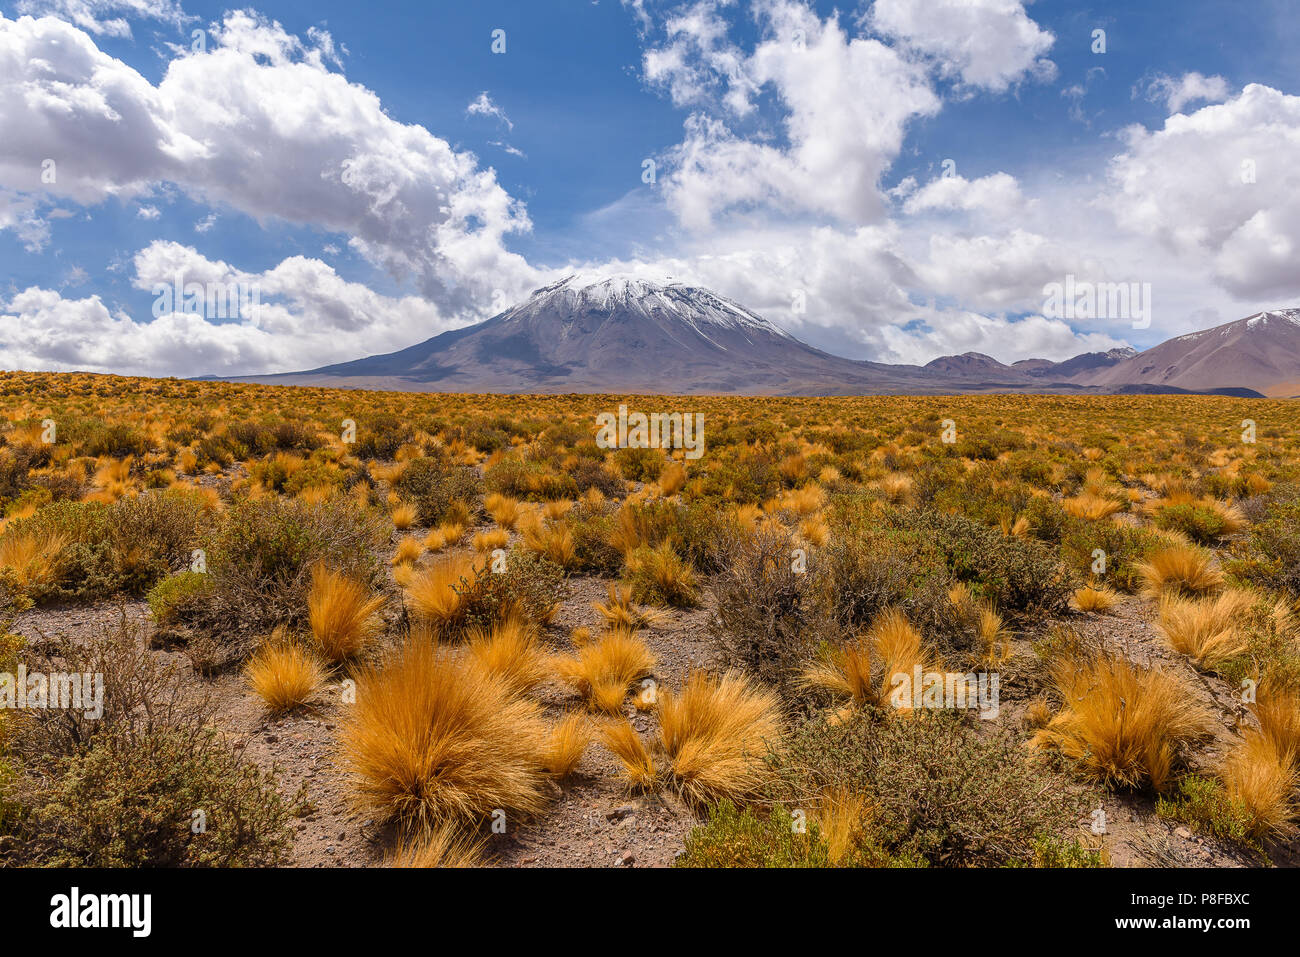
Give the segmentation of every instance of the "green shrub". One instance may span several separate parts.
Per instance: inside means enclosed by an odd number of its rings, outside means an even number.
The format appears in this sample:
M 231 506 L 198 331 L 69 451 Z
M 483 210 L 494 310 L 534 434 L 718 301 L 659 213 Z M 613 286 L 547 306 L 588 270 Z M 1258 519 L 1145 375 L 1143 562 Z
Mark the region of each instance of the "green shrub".
M 71 422 L 60 438 L 73 444 L 82 455 L 94 457 L 106 456 L 120 459 L 132 455 L 140 455 L 150 450 L 152 445 L 148 438 L 126 423 L 108 423 L 95 419 L 82 419 Z
M 414 438 L 414 432 L 410 424 L 391 414 L 381 414 L 358 420 L 357 425 L 357 439 L 353 453 L 361 459 L 393 460 L 399 448 Z
M 601 462 L 583 458 L 570 471 L 579 492 L 585 492 L 592 488 L 596 489 L 608 498 L 620 498 L 626 494 L 627 486 L 623 480 L 611 472 Z
M 1165 506 L 1158 511 L 1154 519 L 1156 526 L 1162 529 L 1182 532 L 1197 543 L 1210 544 L 1221 538 L 1224 530 L 1224 521 L 1222 515 L 1215 510 L 1199 504 L 1188 503 L 1184 504 Z
M 159 624 L 171 624 L 183 616 L 183 609 L 192 602 L 199 600 L 206 594 L 210 585 L 210 580 L 207 574 L 193 571 L 187 571 L 162 579 L 147 593 L 147 600 L 154 618 Z
M 1036 621 L 1065 611 L 1075 584 L 1073 576 L 1060 561 L 1055 551 L 1040 541 L 1008 535 L 963 516 L 947 514 L 930 509 L 893 508 L 884 510 L 877 521 L 878 531 L 863 538 L 861 546 L 873 551 L 890 548 L 913 557 L 929 575 L 936 566 L 945 568 L 951 577 L 969 584 L 976 597 L 989 600 L 1005 615 Z
M 1247 553 L 1250 560 L 1242 566 L 1245 576 L 1260 584 L 1285 590 L 1294 598 L 1300 598 L 1300 533 L 1300 491 L 1293 486 L 1279 488 L 1265 496 L 1261 496 L 1262 502 L 1248 510 L 1247 514 L 1254 520 L 1250 533 Z
M 633 600 L 639 603 L 690 609 L 699 605 L 696 594 L 697 580 L 690 565 L 673 550 L 670 542 L 665 541 L 659 548 L 639 548 L 632 551 L 626 558 L 626 581 L 631 587 Z
M 549 622 L 555 603 L 563 601 L 567 591 L 563 569 L 540 554 L 516 547 L 511 549 L 506 558 L 506 571 L 498 573 L 492 571 L 490 563 L 480 565 L 474 581 L 463 581 L 458 593 L 473 595 L 461 623 L 464 629 L 476 627 L 489 628 L 504 617 L 511 608 L 517 611 L 527 622 Z
M 705 823 L 694 828 L 687 836 L 683 853 L 674 862 L 674 867 L 721 868 L 820 868 L 832 866 L 829 847 L 815 818 L 797 821 L 788 809 L 777 807 L 764 811 L 750 807 L 740 809 L 728 801 L 709 809 Z M 925 866 L 924 859 L 895 859 L 866 834 L 857 840 L 837 866 L 854 867 Z
M 98 736 L 86 749 L 67 760 L 62 775 L 40 791 L 28 804 L 19 831 L 20 862 L 59 867 L 272 866 L 284 862 L 290 846 L 289 808 L 277 791 L 275 776 L 242 759 L 220 743 L 216 731 L 203 728 L 163 728 L 140 735 L 110 734 Z
M 278 497 L 242 501 L 230 510 L 207 555 L 209 586 L 170 608 L 169 613 L 208 639 L 190 649 L 203 658 L 195 663 L 206 669 L 222 666 L 247 654 L 255 637 L 269 633 L 276 625 L 299 626 L 305 622 L 312 567 L 319 562 L 375 588 L 381 583 L 377 544 L 387 536 L 375 517 L 346 497 L 315 504 Z
M 720 462 L 709 469 L 705 476 L 704 495 L 709 498 L 722 499 L 739 504 L 760 504 L 775 495 L 782 486 L 779 472 L 770 457 L 762 453 L 752 453 L 739 455 L 735 460 Z
M 809 801 L 829 787 L 862 795 L 875 812 L 875 828 L 881 844 L 894 856 L 918 856 L 941 866 L 1000 866 L 1015 862 L 1034 863 L 1036 843 L 1045 835 L 1063 835 L 1071 831 L 1084 807 L 1084 795 L 1066 776 L 1028 758 L 1020 742 L 1007 732 L 977 729 L 960 716 L 948 711 L 923 710 L 903 720 L 861 712 L 836 725 L 818 718 L 796 729 L 774 757 L 783 795 L 788 801 Z
M 1158 534 L 1148 529 L 1118 523 L 1072 520 L 1071 528 L 1062 539 L 1062 553 L 1069 565 L 1081 575 L 1089 574 L 1095 559 L 1094 553 L 1098 548 L 1105 553 L 1106 572 L 1101 577 L 1107 584 L 1129 593 L 1136 592 L 1144 583 L 1138 565 L 1167 543 Z
M 1159 816 L 1184 823 L 1197 830 L 1217 838 L 1255 849 L 1256 845 L 1251 836 L 1253 817 L 1243 801 L 1229 798 L 1222 784 L 1215 779 L 1198 775 L 1188 775 L 1180 780 L 1176 790 L 1168 796 L 1158 796 L 1155 809 Z
M 1032 866 L 1036 868 L 1067 869 L 1099 868 L 1108 866 L 1107 855 L 1103 849 L 1091 846 L 1077 838 L 1065 838 L 1048 835 L 1035 839 L 1032 848 Z
M 545 501 L 575 498 L 578 493 L 578 487 L 574 477 L 566 472 L 557 472 L 550 462 L 540 458 L 508 456 L 486 470 L 484 477 L 484 483 L 487 490 L 512 497 L 537 501 Z
M 794 680 L 818 643 L 831 637 L 833 624 L 812 575 L 799 571 L 793 562 L 794 539 L 787 531 L 762 529 L 751 535 L 737 534 L 724 544 L 725 561 L 712 584 L 716 612 L 710 622 L 710 633 L 726 663 L 742 667 L 790 696 L 794 693 Z
M 56 560 L 51 580 L 32 589 L 31 596 L 35 601 L 99 599 L 122 593 L 141 595 L 170 572 L 188 566 L 206 525 L 203 501 L 188 491 L 154 491 L 124 497 L 110 505 L 97 502 L 56 501 L 12 525 L 7 533 L 61 536 L 66 543 Z
M 900 607 L 927 639 L 940 645 L 954 642 L 959 624 L 947 592 L 954 581 L 938 551 L 919 538 L 884 534 L 879 513 L 872 508 L 872 501 L 864 496 L 838 500 L 831 509 L 831 542 L 816 553 L 814 568 L 817 581 L 832 604 L 836 619 L 845 630 L 856 631 L 868 627 L 880 612 L 892 607 Z
M 657 480 L 667 463 L 664 453 L 656 449 L 632 447 L 619 449 L 613 456 L 623 476 L 629 480 L 649 483 Z
M 432 527 L 441 523 L 446 517 L 453 504 L 458 502 L 467 507 L 472 515 L 478 513 L 482 500 L 482 485 L 475 470 L 470 467 L 441 462 L 431 458 L 418 458 L 409 462 L 396 483 L 396 489 L 402 497 L 416 507 L 419 525 Z
M 575 546 L 574 569 L 591 574 L 606 576 L 617 575 L 623 564 L 623 555 L 610 541 L 614 528 L 613 514 L 616 507 L 607 503 L 592 505 L 581 501 L 566 516 Z

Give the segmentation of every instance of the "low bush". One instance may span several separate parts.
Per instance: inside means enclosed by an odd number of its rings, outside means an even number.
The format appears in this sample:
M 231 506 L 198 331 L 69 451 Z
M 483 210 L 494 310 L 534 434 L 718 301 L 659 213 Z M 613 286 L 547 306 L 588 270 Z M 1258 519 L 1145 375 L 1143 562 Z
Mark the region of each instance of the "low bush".
M 864 710 L 842 721 L 812 720 L 794 731 L 773 756 L 780 782 L 777 794 L 788 804 L 807 808 L 829 789 L 859 794 L 874 809 L 875 829 L 880 844 L 893 856 L 950 866 L 999 866 L 1017 862 L 1034 863 L 1036 843 L 1045 835 L 1056 836 L 1070 832 L 1084 807 L 1084 794 L 1063 775 L 1028 759 L 1019 741 L 1007 733 L 983 732 L 948 711 L 921 711 L 905 719 L 885 719 Z
M 448 518 L 457 502 L 468 508 L 471 517 L 480 511 L 483 496 L 482 485 L 475 470 L 471 467 L 446 463 L 430 458 L 417 458 L 408 463 L 395 484 L 398 492 L 405 500 L 415 506 L 418 524 L 428 527 L 436 526 Z

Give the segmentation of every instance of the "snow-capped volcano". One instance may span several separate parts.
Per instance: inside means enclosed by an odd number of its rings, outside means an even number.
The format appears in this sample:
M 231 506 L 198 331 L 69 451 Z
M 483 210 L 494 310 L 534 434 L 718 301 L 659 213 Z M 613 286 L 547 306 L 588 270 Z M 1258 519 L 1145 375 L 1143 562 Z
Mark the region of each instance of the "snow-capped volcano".
M 658 282 L 632 275 L 587 276 L 575 273 L 534 291 L 527 299 L 482 323 L 443 334 L 402 351 L 286 376 L 258 377 L 259 381 L 438 391 L 527 392 L 772 393 L 814 392 L 835 393 L 906 389 L 912 374 L 907 369 L 840 358 L 810 347 L 740 304 L 706 289 L 676 282 Z
M 240 377 L 241 381 L 411 391 L 510 393 L 606 393 L 823 395 L 888 393 L 939 394 L 982 392 L 1140 392 L 1220 391 L 1236 394 L 1300 395 L 1300 309 L 1272 310 L 1201 332 L 1175 338 L 1139 354 L 1127 348 L 1082 355 L 1060 362 L 1029 358 L 1009 366 L 979 352 L 937 358 L 923 367 L 851 360 L 816 350 L 738 303 L 698 286 L 637 276 L 572 274 L 535 290 L 527 299 L 483 322 L 443 334 L 403 350 L 298 373 Z
M 535 291 L 528 299 L 502 314 L 505 322 L 520 322 L 539 315 L 617 314 L 623 319 L 676 322 L 683 324 L 706 337 L 714 330 L 746 330 L 789 337 L 783 330 L 735 302 L 706 289 L 675 282 L 659 283 L 628 274 L 597 276 L 573 274 Z

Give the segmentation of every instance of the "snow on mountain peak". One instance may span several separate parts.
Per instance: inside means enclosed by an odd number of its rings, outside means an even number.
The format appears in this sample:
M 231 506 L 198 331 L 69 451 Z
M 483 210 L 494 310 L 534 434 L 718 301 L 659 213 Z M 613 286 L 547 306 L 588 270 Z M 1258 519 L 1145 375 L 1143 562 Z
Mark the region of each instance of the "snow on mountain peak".
M 674 281 L 669 276 L 662 282 L 631 273 L 596 274 L 579 272 L 537 289 L 530 298 L 507 312 L 506 318 L 536 315 L 540 310 L 553 309 L 563 314 L 591 311 L 604 312 L 622 312 L 635 317 L 679 320 L 707 337 L 707 329 L 719 327 L 766 332 L 789 338 L 785 331 L 735 302 L 704 288 Z
M 1278 320 L 1300 326 L 1300 309 L 1280 309 L 1262 312 L 1246 320 L 1246 326 L 1248 330 L 1253 330 L 1258 328 L 1267 327 L 1272 320 Z

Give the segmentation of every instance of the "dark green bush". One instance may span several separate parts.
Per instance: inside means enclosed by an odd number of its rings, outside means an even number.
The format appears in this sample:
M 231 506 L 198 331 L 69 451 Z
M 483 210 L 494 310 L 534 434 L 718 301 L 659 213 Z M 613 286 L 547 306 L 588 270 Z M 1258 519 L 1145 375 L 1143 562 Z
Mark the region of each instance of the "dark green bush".
M 393 415 L 380 414 L 357 421 L 357 430 L 354 454 L 363 459 L 392 460 L 400 448 L 414 438 L 414 432 L 409 422 L 404 421 Z
M 613 456 L 620 470 L 625 478 L 632 481 L 651 482 L 657 480 L 667 463 L 667 459 L 661 451 L 653 448 L 620 448 Z
M 1263 500 L 1246 513 L 1255 520 L 1250 531 L 1247 553 L 1251 560 L 1245 567 L 1246 576 L 1257 583 L 1285 590 L 1294 598 L 1300 598 L 1300 531 L 1300 491 L 1293 487 L 1280 487 L 1267 495 L 1259 497 Z
M 284 862 L 290 846 L 289 808 L 277 791 L 274 774 L 245 761 L 221 744 L 215 730 L 194 727 L 157 729 L 141 735 L 104 734 L 67 760 L 61 775 L 29 801 L 19 832 L 20 863 L 65 867 L 271 866 Z
M 1194 541 L 1203 544 L 1210 544 L 1222 537 L 1224 530 L 1224 521 L 1222 516 L 1212 508 L 1193 503 L 1166 506 L 1158 511 L 1154 520 L 1156 525 L 1162 529 L 1182 532 Z
M 203 599 L 212 581 L 207 574 L 193 571 L 186 571 L 160 580 L 147 594 L 147 600 L 154 618 L 160 624 L 169 624 L 178 620 L 184 614 L 183 610 L 189 603 Z
M 901 720 L 862 712 L 838 724 L 813 719 L 794 731 L 774 758 L 783 796 L 790 802 L 812 801 L 828 787 L 862 795 L 875 812 L 876 829 L 881 845 L 894 856 L 919 857 L 941 866 L 1000 866 L 1015 862 L 1034 863 L 1036 843 L 1045 835 L 1064 835 L 1072 829 L 1084 807 L 1084 794 L 1063 774 L 1031 760 L 1019 740 L 1007 733 L 974 728 L 972 722 L 951 712 L 931 710 Z
M 409 462 L 396 482 L 396 489 L 401 496 L 416 507 L 419 525 L 434 526 L 443 521 L 454 503 L 462 503 L 473 516 L 480 510 L 482 499 L 482 485 L 475 470 L 471 467 L 441 462 L 431 458 L 418 458 Z
M 828 845 L 815 818 L 800 822 L 801 830 L 791 812 L 780 806 L 765 811 L 750 807 L 740 809 L 729 802 L 723 802 L 708 811 L 705 823 L 693 829 L 687 836 L 683 853 L 674 862 L 675 867 L 720 868 L 819 868 L 832 866 Z M 925 866 L 925 859 L 896 859 L 864 834 L 836 866 L 857 867 Z
M 376 546 L 387 536 L 375 518 L 344 497 L 317 504 L 277 497 L 246 500 L 232 508 L 207 554 L 208 588 L 170 607 L 175 616 L 210 640 L 203 643 L 203 667 L 218 667 L 246 655 L 254 638 L 268 633 L 277 625 L 297 626 L 305 623 L 312 568 L 319 562 L 376 588 L 381 584 Z

